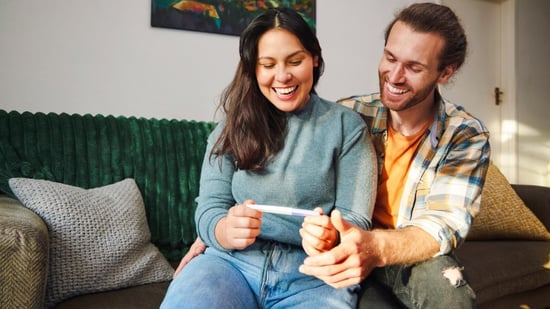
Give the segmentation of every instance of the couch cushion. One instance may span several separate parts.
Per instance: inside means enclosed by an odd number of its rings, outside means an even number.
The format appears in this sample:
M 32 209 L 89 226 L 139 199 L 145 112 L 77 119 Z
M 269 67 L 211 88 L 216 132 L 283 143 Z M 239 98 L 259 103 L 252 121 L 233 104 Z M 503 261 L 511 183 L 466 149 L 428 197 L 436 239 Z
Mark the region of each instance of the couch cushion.
M 477 307 L 477 309 L 539 309 L 549 309 L 550 307 L 548 297 L 550 294 L 550 284 L 541 287 L 536 289 L 526 291 L 519 293 L 510 294 L 500 298 L 491 301 L 485 302 Z
M 21 178 L 11 178 L 9 182 L 11 189 L 24 205 L 39 215 L 47 224 L 50 237 L 50 263 L 46 293 L 46 307 L 76 295 L 170 280 L 174 270 L 160 252 L 150 241 L 150 231 L 146 220 L 143 202 L 139 191 L 133 179 L 128 179 L 106 186 L 88 190 L 50 181 Z
M 124 309 L 124 308 L 133 309 L 137 308 L 142 309 L 158 309 L 163 299 L 170 282 L 163 282 L 161 283 L 155 283 L 133 287 L 110 291 L 90 294 L 75 297 L 61 303 L 54 308 L 57 309 L 75 309 L 73 308 L 84 309 L 111 308 Z
M 457 259 L 462 263 L 469 282 L 476 292 L 478 304 L 510 294 L 526 291 L 550 284 L 550 271 L 548 263 L 550 248 L 550 242 L 544 241 L 514 240 L 474 241 L 468 240 L 456 250 Z
M 48 229 L 43 220 L 32 211 L 22 206 L 20 202 L 4 195 L 0 195 L 0 308 L 42 308 L 44 304 L 44 296 L 46 285 L 50 246 Z
M 482 194 L 480 210 L 474 219 L 473 225 L 466 239 L 474 240 L 497 239 L 519 239 L 550 240 L 550 234 L 542 223 L 524 203 L 516 193 L 505 177 L 495 165 L 490 164 Z

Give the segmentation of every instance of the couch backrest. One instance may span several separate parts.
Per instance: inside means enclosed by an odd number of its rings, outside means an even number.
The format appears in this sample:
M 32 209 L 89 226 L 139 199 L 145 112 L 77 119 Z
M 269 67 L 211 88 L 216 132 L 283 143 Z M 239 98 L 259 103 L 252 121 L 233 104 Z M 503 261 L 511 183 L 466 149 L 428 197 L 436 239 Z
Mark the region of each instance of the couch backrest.
M 511 184 L 515 191 L 525 204 L 537 217 L 541 222 L 545 225 L 546 229 L 550 231 L 550 187 L 541 186 L 524 184 Z
M 0 109 L 0 191 L 11 194 L 7 179 L 14 177 L 23 177 L 49 180 L 86 188 L 100 187 L 127 178 L 134 178 L 140 189 L 143 197 L 153 241 L 168 259 L 179 259 L 196 237 L 193 216 L 198 190 L 201 166 L 208 136 L 216 123 L 184 120 L 151 119 L 113 116 L 18 112 L 7 112 Z

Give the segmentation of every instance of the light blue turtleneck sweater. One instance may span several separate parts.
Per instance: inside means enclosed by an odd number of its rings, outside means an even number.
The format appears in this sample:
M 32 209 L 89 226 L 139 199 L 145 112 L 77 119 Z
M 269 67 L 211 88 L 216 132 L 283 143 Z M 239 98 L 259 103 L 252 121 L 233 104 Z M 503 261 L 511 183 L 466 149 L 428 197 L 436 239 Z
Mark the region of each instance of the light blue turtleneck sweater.
M 228 156 L 224 156 L 221 167 L 216 157 L 210 158 L 210 152 L 224 125 L 223 120 L 210 135 L 202 167 L 199 195 L 196 200 L 198 204 L 195 215 L 198 235 L 208 245 L 223 250 L 215 239 L 215 227 L 218 221 L 227 214 L 228 208 L 252 198 L 256 203 L 311 209 L 320 206 L 327 215 L 335 208 L 341 211 L 347 220 L 364 229 L 370 228 L 377 184 L 376 160 L 373 147 L 363 120 L 358 114 L 350 109 L 312 95 L 304 110 L 288 113 L 288 130 L 284 147 L 269 163 L 264 172 L 254 172 L 235 169 L 234 160 Z M 303 221 L 302 217 L 263 213 L 260 238 L 300 246 L 301 242 L 299 230 Z

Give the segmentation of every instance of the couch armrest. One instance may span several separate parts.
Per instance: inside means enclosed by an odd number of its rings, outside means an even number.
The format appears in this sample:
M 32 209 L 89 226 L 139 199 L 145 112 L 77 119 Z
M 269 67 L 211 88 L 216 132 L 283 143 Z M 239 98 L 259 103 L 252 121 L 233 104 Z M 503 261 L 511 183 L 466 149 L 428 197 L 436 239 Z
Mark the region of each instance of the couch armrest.
M 47 226 L 36 214 L 23 206 L 15 199 L 0 194 L 0 283 L 0 308 L 43 308 L 45 296 L 49 258 L 49 238 Z
M 518 195 L 524 202 L 529 209 L 537 216 L 541 222 L 545 225 L 546 229 L 550 231 L 550 187 L 532 185 L 516 184 L 512 184 L 512 186 Z

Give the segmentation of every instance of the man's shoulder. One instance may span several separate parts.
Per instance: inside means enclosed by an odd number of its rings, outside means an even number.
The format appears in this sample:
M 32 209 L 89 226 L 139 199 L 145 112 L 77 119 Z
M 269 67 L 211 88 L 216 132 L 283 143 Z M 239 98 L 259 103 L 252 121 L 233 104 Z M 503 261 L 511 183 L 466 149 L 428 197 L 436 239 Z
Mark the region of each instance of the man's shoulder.
M 381 104 L 380 97 L 380 93 L 373 93 L 369 94 L 359 95 L 354 95 L 342 98 L 335 101 L 339 104 L 347 107 L 353 109 L 357 106 L 362 106 L 360 105 L 369 106 L 377 106 Z
M 377 116 L 384 108 L 380 100 L 380 93 L 371 93 L 373 94 L 359 95 L 355 95 L 343 98 L 336 101 L 339 104 L 346 107 L 351 109 L 360 114 L 364 117 L 373 118 Z
M 467 126 L 476 128 L 476 131 L 480 132 L 488 132 L 488 131 L 484 124 L 482 120 L 469 113 L 463 106 L 444 100 L 443 105 L 444 103 L 445 114 L 447 115 L 449 122 L 459 123 Z

